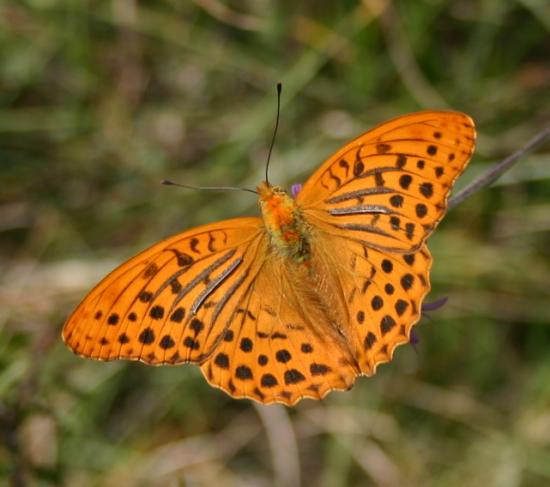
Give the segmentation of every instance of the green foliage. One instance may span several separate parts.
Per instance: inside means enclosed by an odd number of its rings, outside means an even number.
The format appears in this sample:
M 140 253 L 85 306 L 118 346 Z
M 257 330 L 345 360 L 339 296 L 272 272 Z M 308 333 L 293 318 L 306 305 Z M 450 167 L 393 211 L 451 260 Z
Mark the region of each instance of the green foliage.
M 349 393 L 333 393 L 320 403 L 304 401 L 292 410 L 236 401 L 206 385 L 195 366 L 152 368 L 137 363 L 93 363 L 73 356 L 60 341 L 61 324 L 83 294 L 109 270 L 135 252 L 165 236 L 201 223 L 258 211 L 249 193 L 200 193 L 159 186 L 164 177 L 188 184 L 255 186 L 262 178 L 275 112 L 275 82 L 283 81 L 282 120 L 272 162 L 271 180 L 286 185 L 302 180 L 340 144 L 389 117 L 420 109 L 452 108 L 471 114 L 479 126 L 479 144 L 474 160 L 458 187 L 521 146 L 550 120 L 549 8 L 544 1 L 455 0 L 310 2 L 234 2 L 197 0 L 113 1 L 28 0 L 0 4 L 0 262 L 0 481 L 20 485 L 299 485 L 378 485 L 548 485 L 550 481 L 550 251 L 550 175 L 547 147 L 527 156 L 496 185 L 477 194 L 449 214 L 429 243 L 435 260 L 431 298 L 449 295 L 449 304 L 421 321 L 418 346 L 400 348 L 391 364 L 383 366 L 373 379 L 360 379 Z

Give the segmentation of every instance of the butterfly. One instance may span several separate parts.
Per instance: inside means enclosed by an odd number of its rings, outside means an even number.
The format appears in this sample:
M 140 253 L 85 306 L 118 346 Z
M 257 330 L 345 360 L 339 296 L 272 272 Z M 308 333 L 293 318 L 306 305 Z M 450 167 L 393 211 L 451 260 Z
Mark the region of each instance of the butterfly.
M 425 241 L 446 213 L 447 197 L 457 177 L 463 172 L 475 148 L 475 130 L 472 118 L 460 112 L 426 111 L 398 117 L 373 128 L 339 149 L 315 171 L 295 197 L 265 181 L 257 187 L 261 217 L 245 217 L 225 220 L 190 229 L 158 243 L 127 261 L 104 278 L 82 301 L 68 319 L 63 330 L 63 341 L 78 355 L 100 360 L 127 359 L 154 365 L 189 363 L 197 364 L 208 382 L 236 398 L 249 398 L 265 404 L 277 402 L 292 406 L 303 398 L 322 399 L 330 390 L 349 390 L 359 375 L 373 376 L 379 364 L 390 361 L 397 346 L 409 342 L 412 328 L 420 318 L 422 301 L 430 289 L 429 275 L 432 259 Z

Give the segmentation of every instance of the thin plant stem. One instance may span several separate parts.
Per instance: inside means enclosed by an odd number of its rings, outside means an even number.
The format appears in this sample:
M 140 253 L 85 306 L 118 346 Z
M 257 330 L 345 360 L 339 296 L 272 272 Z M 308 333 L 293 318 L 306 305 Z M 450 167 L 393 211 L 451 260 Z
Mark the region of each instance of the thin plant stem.
M 448 208 L 451 209 L 457 206 L 473 194 L 483 188 L 488 186 L 498 179 L 501 175 L 521 159 L 526 153 L 543 144 L 546 139 L 550 137 L 550 126 L 548 126 L 536 135 L 520 149 L 492 167 L 473 181 L 458 193 L 449 199 Z

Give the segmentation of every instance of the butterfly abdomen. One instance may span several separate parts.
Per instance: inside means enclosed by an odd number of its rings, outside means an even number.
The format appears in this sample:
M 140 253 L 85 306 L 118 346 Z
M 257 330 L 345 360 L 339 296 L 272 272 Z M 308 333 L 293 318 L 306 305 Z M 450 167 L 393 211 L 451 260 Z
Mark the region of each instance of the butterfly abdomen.
M 270 186 L 268 183 L 264 182 L 257 187 L 260 194 L 260 205 L 264 222 L 265 228 L 270 238 L 270 242 L 279 253 L 286 255 L 299 262 L 304 262 L 309 260 L 310 247 L 308 240 L 308 233 L 306 224 L 301 216 L 301 212 L 294 199 L 287 194 L 282 188 L 275 186 Z

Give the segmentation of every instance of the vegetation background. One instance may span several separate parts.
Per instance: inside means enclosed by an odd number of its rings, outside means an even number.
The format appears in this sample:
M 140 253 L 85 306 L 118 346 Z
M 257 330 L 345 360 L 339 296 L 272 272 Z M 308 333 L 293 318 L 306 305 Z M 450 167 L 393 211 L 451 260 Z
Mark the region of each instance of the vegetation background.
M 544 0 L 453 0 L 300 2 L 180 0 L 24 0 L 0 3 L 0 179 L 0 484 L 53 486 L 298 485 L 343 486 L 541 486 L 550 484 L 550 173 L 548 145 L 526 156 L 492 188 L 481 191 L 449 214 L 429 242 L 435 259 L 431 300 L 448 295 L 449 303 L 423 320 L 417 330 L 419 345 L 400 347 L 392 363 L 381 367 L 375 378 L 359 380 L 351 392 L 330 394 L 323 402 L 304 401 L 292 409 L 234 400 L 207 385 L 194 366 L 152 368 L 138 363 L 102 363 L 83 360 L 71 354 L 59 338 L 63 321 L 93 284 L 117 264 L 161 238 L 193 226 L 232 216 L 257 213 L 255 198 L 246 193 L 207 193 L 160 187 L 159 180 L 169 178 L 189 184 L 255 186 L 262 178 L 275 115 L 275 83 L 283 81 L 282 120 L 272 162 L 271 180 L 285 185 L 304 180 L 337 146 L 383 120 L 419 109 L 451 108 L 470 113 L 479 128 L 478 150 L 459 187 L 525 143 L 550 122 L 550 4 Z

